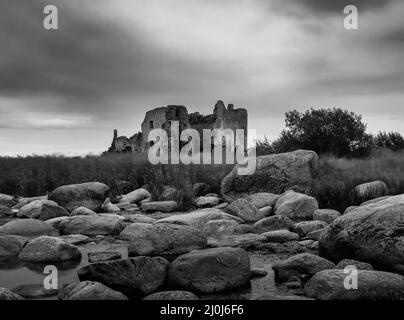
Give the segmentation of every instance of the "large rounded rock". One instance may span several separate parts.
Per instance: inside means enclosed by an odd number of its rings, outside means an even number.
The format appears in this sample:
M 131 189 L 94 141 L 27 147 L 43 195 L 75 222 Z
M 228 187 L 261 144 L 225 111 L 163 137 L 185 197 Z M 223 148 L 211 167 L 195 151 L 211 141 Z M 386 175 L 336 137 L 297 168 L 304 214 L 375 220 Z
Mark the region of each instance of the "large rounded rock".
M 372 265 L 384 268 L 397 270 L 397 272 L 404 272 L 404 240 L 403 236 L 404 218 L 404 195 L 399 195 L 374 203 L 358 207 L 336 219 L 321 235 L 319 241 L 319 249 L 320 255 L 337 262 L 345 258 L 368 262 L 372 263 Z
M 253 225 L 253 228 L 255 232 L 261 234 L 267 232 L 279 230 L 290 230 L 293 225 L 293 222 L 288 217 L 284 216 L 271 216 L 258 221 Z
M 304 192 L 312 185 L 313 178 L 317 171 L 319 159 L 317 154 L 312 151 L 299 150 L 293 152 L 261 156 L 256 158 L 256 171 L 251 175 L 238 175 L 238 164 L 222 181 L 221 190 L 222 194 L 226 201 L 231 202 L 237 199 L 259 192 L 267 192 L 276 194 L 280 194 L 293 187 L 296 191 Z
M 17 203 L 14 197 L 9 195 L 4 194 L 0 194 L 0 205 L 1 205 L 12 208 L 10 207 L 12 207 Z
M 174 300 L 199 300 L 199 299 L 196 295 L 191 292 L 185 291 L 163 291 L 161 292 L 157 292 L 145 297 L 143 300 L 165 301 Z
M 72 283 L 67 285 L 61 289 L 58 295 L 58 300 L 128 300 L 128 298 L 120 292 L 113 290 L 101 283 L 88 281 L 84 281 L 82 282 L 78 282 Z
M 64 208 L 59 206 L 56 202 L 48 200 L 35 200 L 22 207 L 18 212 L 17 216 L 21 218 L 33 218 L 38 219 L 43 221 L 58 217 L 69 216 L 69 214 Z
M 251 232 L 251 226 L 245 224 L 241 224 L 234 220 L 228 220 L 225 219 L 221 220 L 214 220 L 208 221 L 203 230 L 207 237 L 221 237 L 225 235 L 245 234 Z
M 266 207 L 274 207 L 277 200 L 280 196 L 275 194 L 265 192 L 262 192 L 258 193 L 252 194 L 246 197 L 247 202 L 248 201 L 259 209 Z
M 247 249 L 251 247 L 255 247 L 261 243 L 268 242 L 265 236 L 252 233 L 243 233 L 245 234 L 225 235 L 218 237 L 210 237 L 208 240 L 208 247 L 238 247 L 242 248 Z
M 358 261 L 349 259 L 343 259 L 337 264 L 336 268 L 339 269 L 344 269 L 349 266 L 355 266 L 357 269 L 362 270 L 373 270 L 373 268 L 370 264 L 363 262 Z
M 80 234 L 88 236 L 101 235 L 117 235 L 125 228 L 125 223 L 121 219 L 117 219 L 114 215 L 99 215 L 95 216 L 74 216 L 60 222 L 59 227 L 60 232 L 64 235 L 75 234 Z
M 277 201 L 274 210 L 276 215 L 280 215 L 288 217 L 292 219 L 310 220 L 313 219 L 313 215 L 314 211 L 318 209 L 318 203 L 316 199 L 307 195 L 290 191 L 283 194 Z
M 162 219 L 158 220 L 157 223 L 171 223 L 178 224 L 187 225 L 203 230 L 207 222 L 213 220 L 224 220 L 222 219 L 230 220 L 234 220 L 240 222 L 244 222 L 243 220 L 234 216 L 227 214 L 220 210 L 215 208 L 209 208 L 207 209 L 202 209 L 191 212 L 191 213 L 175 215 Z
M 150 202 L 142 203 L 141 206 L 142 211 L 147 212 L 155 212 L 157 211 L 164 212 L 168 213 L 176 210 L 178 206 L 178 204 L 174 201 L 152 201 Z
M 166 277 L 169 263 L 166 259 L 159 257 L 146 257 L 142 257 L 90 264 L 78 270 L 78 274 L 80 281 L 94 281 L 102 283 L 114 290 L 121 292 L 130 298 L 141 298 L 154 292 L 164 284 Z
M 17 256 L 22 249 L 26 244 L 29 241 L 25 238 L 20 236 L 12 235 L 3 235 L 5 236 L 0 236 L 0 259 L 10 257 Z
M 292 231 L 296 233 L 301 237 L 303 237 L 312 232 L 326 228 L 328 224 L 322 221 L 316 220 L 314 221 L 305 221 L 297 223 L 292 226 Z
M 70 216 L 79 216 L 86 215 L 90 216 L 92 215 L 94 216 L 98 214 L 88 208 L 82 207 L 78 207 L 72 212 L 71 212 Z
M 85 207 L 91 210 L 96 211 L 100 210 L 101 207 L 107 197 L 110 190 L 108 186 L 102 183 L 96 182 L 92 182 L 88 183 L 78 184 L 62 186 L 55 189 L 48 197 L 48 199 L 54 201 L 58 204 L 63 207 L 70 212 L 74 211 L 77 207 Z
M 291 241 L 295 241 L 299 240 L 299 236 L 297 233 L 291 232 L 287 230 L 275 230 L 277 231 L 272 231 L 263 233 L 262 236 L 266 237 L 267 242 L 283 243 Z
M 12 208 L 16 209 L 20 209 L 24 206 L 30 203 L 31 202 L 38 200 L 48 200 L 48 196 L 46 195 L 44 196 L 32 197 L 28 197 L 18 198 L 18 200 L 17 204 Z
M 313 215 L 313 219 L 316 220 L 322 221 L 328 224 L 329 224 L 342 215 L 338 212 L 338 211 L 330 209 L 318 209 L 314 211 Z
M 60 262 L 70 260 L 77 260 L 81 259 L 81 255 L 80 251 L 77 247 L 66 242 L 59 238 L 54 237 L 42 236 L 30 241 L 21 251 L 18 257 L 20 260 L 32 262 Z
M 8 300 L 24 300 L 24 298 L 17 294 L 5 288 L 0 287 L 0 301 L 3 300 L 3 301 Z
M 321 300 L 400 300 L 404 299 L 404 277 L 400 275 L 391 273 L 377 271 L 361 270 L 357 271 L 358 280 L 356 289 L 347 290 L 344 285 L 349 274 L 343 272 L 345 270 L 336 269 L 332 270 L 325 270 L 314 275 L 306 285 L 304 291 L 306 296 Z
M 169 281 L 171 285 L 182 288 L 205 293 L 222 291 L 239 287 L 249 282 L 250 278 L 250 262 L 248 254 L 245 250 L 238 248 L 214 248 L 203 250 L 196 250 L 181 256 L 174 260 L 170 266 L 169 273 Z
M 112 204 L 110 199 L 108 197 L 103 204 L 101 208 L 102 211 L 108 213 L 118 213 L 122 210 L 119 207 L 114 204 Z
M 202 231 L 188 226 L 171 224 L 167 223 L 155 224 L 134 223 L 129 225 L 120 233 L 119 238 L 130 242 L 128 251 L 130 256 L 151 255 L 176 255 L 185 253 L 197 249 L 202 249 L 207 246 L 207 241 Z
M 195 205 L 199 208 L 213 207 L 220 204 L 220 200 L 218 197 L 212 196 L 200 196 L 202 197 L 198 197 L 195 201 Z
M 385 182 L 381 181 L 372 181 L 374 182 L 370 182 L 359 185 L 355 187 L 355 191 L 357 198 L 361 200 L 362 202 L 368 200 L 377 198 L 382 197 L 388 195 L 388 188 Z
M 0 235 L 18 235 L 26 237 L 33 237 L 45 235 L 51 236 L 55 236 L 59 235 L 58 231 L 46 222 L 41 221 L 36 219 L 17 219 L 9 222 L 0 227 Z
M 252 204 L 245 199 L 238 199 L 225 208 L 224 211 L 229 214 L 240 218 L 247 222 L 255 222 L 264 218 L 266 217 Z
M 286 282 L 291 279 L 296 277 L 304 281 L 308 280 L 311 277 L 320 271 L 328 269 L 332 269 L 336 267 L 333 263 L 325 259 L 315 255 L 307 253 L 303 253 L 291 257 L 281 262 L 274 264 L 272 267 L 275 273 L 275 282 L 280 283 Z
M 124 203 L 127 202 L 131 204 L 137 204 L 141 202 L 143 200 L 151 197 L 151 196 L 150 192 L 145 189 L 141 188 L 136 190 L 135 190 L 127 194 L 122 196 L 119 201 L 120 203 Z

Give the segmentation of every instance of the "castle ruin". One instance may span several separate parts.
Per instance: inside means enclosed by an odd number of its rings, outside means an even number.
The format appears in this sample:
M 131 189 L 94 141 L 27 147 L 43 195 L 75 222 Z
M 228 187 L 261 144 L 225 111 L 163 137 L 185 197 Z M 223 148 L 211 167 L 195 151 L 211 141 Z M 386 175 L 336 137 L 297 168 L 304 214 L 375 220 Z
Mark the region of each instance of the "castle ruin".
M 236 129 L 243 129 L 245 138 L 244 145 L 246 150 L 247 146 L 247 124 L 248 119 L 247 110 L 240 108 L 235 110 L 231 103 L 226 107 L 223 101 L 218 101 L 215 106 L 212 114 L 204 116 L 198 112 L 192 113 L 188 113 L 186 106 L 174 105 L 170 105 L 154 109 L 147 112 L 141 126 L 141 131 L 135 134 L 129 138 L 124 136 L 119 136 L 115 128 L 112 144 L 108 151 L 112 153 L 143 152 L 147 152 L 152 144 L 147 140 L 151 130 L 158 128 L 170 131 L 171 121 L 179 121 L 180 132 L 185 129 L 196 129 L 202 138 L 204 129 L 231 129 L 235 132 Z

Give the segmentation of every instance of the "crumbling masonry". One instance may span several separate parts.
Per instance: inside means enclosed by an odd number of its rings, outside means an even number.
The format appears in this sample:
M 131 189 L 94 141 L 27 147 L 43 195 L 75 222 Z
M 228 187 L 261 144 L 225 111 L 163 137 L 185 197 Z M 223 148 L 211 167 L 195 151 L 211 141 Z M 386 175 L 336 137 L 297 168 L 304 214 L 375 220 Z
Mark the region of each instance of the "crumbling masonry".
M 234 109 L 233 105 L 229 104 L 227 108 L 222 101 L 218 101 L 214 108 L 213 114 L 205 116 L 198 112 L 189 114 L 186 106 L 170 105 L 166 107 L 157 108 L 147 112 L 144 120 L 141 126 L 141 131 L 128 138 L 124 136 L 118 136 L 117 130 L 114 130 L 114 136 L 111 146 L 108 151 L 114 153 L 139 152 L 147 152 L 151 145 L 148 139 L 149 132 L 154 129 L 160 128 L 170 132 L 170 121 L 179 121 L 180 131 L 190 128 L 197 130 L 202 138 L 204 129 L 231 129 L 235 132 L 236 129 L 244 129 L 244 135 L 245 139 L 244 146 L 247 147 L 246 138 L 247 140 L 247 123 L 248 117 L 246 109 Z

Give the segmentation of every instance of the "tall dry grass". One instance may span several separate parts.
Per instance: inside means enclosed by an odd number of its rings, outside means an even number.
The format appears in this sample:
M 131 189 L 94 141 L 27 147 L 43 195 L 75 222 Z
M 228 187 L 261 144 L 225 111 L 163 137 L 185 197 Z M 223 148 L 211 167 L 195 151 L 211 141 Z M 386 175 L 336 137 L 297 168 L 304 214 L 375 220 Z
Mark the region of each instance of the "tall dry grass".
M 354 159 L 336 158 L 332 156 L 322 156 L 320 159 L 320 169 L 313 186 L 313 194 L 319 202 L 322 208 L 332 208 L 343 212 L 348 206 L 360 204 L 361 199 L 358 199 L 352 191 L 354 187 L 360 184 L 373 181 L 380 180 L 385 182 L 389 189 L 389 194 L 393 195 L 404 193 L 404 152 L 395 152 L 385 149 L 381 149 L 373 152 L 369 157 L 361 159 Z
M 211 186 L 211 191 L 220 193 L 220 184 L 223 177 L 232 169 L 232 165 L 151 165 L 146 154 L 138 153 L 134 154 L 107 154 L 102 156 L 68 157 L 54 155 L 19 157 L 0 157 L 0 193 L 26 197 L 43 195 L 47 194 L 59 186 L 64 185 L 95 181 L 107 184 L 111 189 L 111 197 L 118 195 L 145 185 L 149 188 L 156 200 L 160 200 L 164 186 L 174 186 L 179 190 L 177 199 L 181 207 L 185 208 L 189 206 L 192 200 L 192 185 L 197 182 L 205 182 Z M 123 189 L 121 181 L 127 181 Z

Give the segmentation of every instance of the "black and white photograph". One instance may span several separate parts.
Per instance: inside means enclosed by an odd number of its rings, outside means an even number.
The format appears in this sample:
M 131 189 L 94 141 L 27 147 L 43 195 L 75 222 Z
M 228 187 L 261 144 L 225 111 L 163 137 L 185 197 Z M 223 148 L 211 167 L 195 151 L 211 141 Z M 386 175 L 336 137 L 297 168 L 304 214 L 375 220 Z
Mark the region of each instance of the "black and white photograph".
M 299 301 L 299 306 L 320 301 L 404 300 L 404 1 L 393 0 L 0 0 L 0 300 L 35 300 L 43 306 L 68 300 L 126 300 L 164 319 L 198 318 L 211 319 L 252 319 L 253 304 L 266 308 L 286 300 L 281 311 Z

